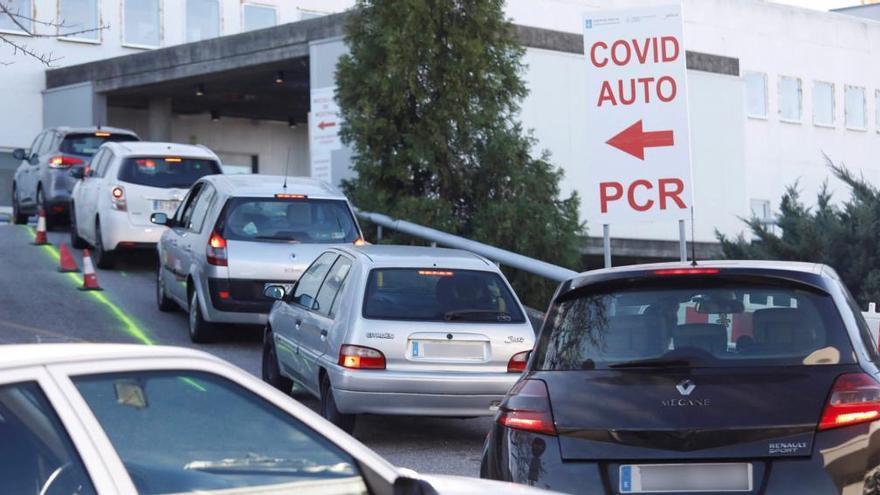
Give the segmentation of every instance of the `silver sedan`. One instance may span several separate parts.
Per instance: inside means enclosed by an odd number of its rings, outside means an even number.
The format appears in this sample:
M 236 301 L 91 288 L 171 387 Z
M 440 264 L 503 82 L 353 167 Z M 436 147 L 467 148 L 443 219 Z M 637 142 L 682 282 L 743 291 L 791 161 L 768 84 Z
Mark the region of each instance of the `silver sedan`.
M 404 246 L 366 246 L 330 248 L 317 258 L 290 291 L 281 285 L 268 286 L 265 295 L 278 299 L 270 313 L 264 340 L 263 379 L 285 392 L 290 390 L 294 380 L 320 399 L 323 416 L 348 431 L 352 431 L 356 413 L 466 417 L 493 415 L 504 395 L 518 379 L 533 346 L 534 333 L 521 304 L 498 267 L 486 259 L 464 251 Z

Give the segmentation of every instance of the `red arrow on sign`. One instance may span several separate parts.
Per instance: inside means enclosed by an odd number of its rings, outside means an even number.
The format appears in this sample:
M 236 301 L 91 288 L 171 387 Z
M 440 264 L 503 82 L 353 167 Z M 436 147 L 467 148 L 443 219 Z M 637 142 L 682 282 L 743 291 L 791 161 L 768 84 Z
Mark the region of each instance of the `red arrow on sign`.
M 643 130 L 642 120 L 639 120 L 610 139 L 605 143 L 644 161 L 644 149 L 648 147 L 666 147 L 674 145 L 674 135 L 672 130 L 645 132 Z
M 325 122 L 323 121 L 318 124 L 319 129 L 323 130 L 328 127 L 333 127 L 337 124 L 334 122 Z

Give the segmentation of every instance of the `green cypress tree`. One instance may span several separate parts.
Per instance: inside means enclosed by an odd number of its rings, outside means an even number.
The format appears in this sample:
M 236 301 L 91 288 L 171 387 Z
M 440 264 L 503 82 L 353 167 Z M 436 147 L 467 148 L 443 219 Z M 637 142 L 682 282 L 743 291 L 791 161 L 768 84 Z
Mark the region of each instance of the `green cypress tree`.
M 355 178 L 342 184 L 346 192 L 361 209 L 377 211 L 572 268 L 579 268 L 579 244 L 584 228 L 578 217 L 579 198 L 574 194 L 562 199 L 559 184 L 563 174 L 550 163 L 547 153 L 534 156 L 535 141 L 516 121 L 520 101 L 528 93 L 522 78 L 524 49 L 519 45 L 515 29 L 503 16 L 503 0 L 359 0 L 347 19 L 346 29 L 349 54 L 341 58 L 337 67 L 338 98 L 344 120 L 341 139 L 353 147 Z M 508 273 L 521 296 L 533 304 L 544 305 L 555 284 L 519 273 Z
M 864 309 L 869 302 L 880 302 L 880 251 L 876 248 L 880 242 L 880 191 L 860 177 L 855 176 L 843 166 L 837 166 L 826 158 L 833 175 L 851 189 L 851 197 L 840 204 L 835 204 L 826 186 L 817 195 L 816 206 L 811 208 L 804 205 L 796 184 L 788 188 L 780 203 L 780 212 L 773 228 L 754 218 L 746 221 L 754 240 L 748 242 L 742 234 L 733 240 L 717 233 L 726 257 L 733 259 L 768 259 L 824 263 L 833 267 Z

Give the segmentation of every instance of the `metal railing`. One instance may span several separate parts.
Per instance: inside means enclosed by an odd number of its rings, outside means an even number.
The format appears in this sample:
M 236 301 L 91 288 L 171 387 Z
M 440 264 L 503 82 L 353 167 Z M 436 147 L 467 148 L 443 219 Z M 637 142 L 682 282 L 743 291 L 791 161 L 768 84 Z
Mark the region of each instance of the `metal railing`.
M 386 228 L 429 241 L 434 245 L 440 245 L 472 252 L 500 264 L 514 268 L 558 282 L 562 282 L 576 276 L 578 272 L 499 248 L 454 235 L 407 221 L 395 219 L 383 214 L 368 212 L 355 209 L 356 214 L 360 218 L 376 224 L 378 229 L 378 238 L 382 238 L 382 229 Z

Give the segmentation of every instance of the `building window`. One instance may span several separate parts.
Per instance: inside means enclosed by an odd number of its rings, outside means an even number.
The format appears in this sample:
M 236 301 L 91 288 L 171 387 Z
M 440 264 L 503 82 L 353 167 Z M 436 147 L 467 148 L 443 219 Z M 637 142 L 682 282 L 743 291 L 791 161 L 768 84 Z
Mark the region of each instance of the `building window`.
M 96 41 L 100 41 L 100 33 L 98 20 L 99 16 L 98 11 L 98 0 L 59 0 L 58 14 L 60 23 L 59 32 L 66 39 L 70 39 Z
M 0 31 L 18 33 L 30 33 L 33 29 L 33 4 L 32 0 L 4 0 L 4 5 L 12 16 L 0 14 Z
M 834 97 L 834 83 L 815 81 L 813 88 L 813 122 L 815 125 L 833 127 L 834 123 L 835 102 Z
M 128 45 L 151 47 L 158 47 L 160 43 L 160 33 L 159 0 L 124 0 L 124 43 Z
M 778 104 L 779 116 L 782 121 L 793 122 L 800 122 L 802 113 L 802 94 L 801 79 L 787 76 L 780 76 L 778 87 Z
M 866 126 L 865 91 L 863 87 L 851 86 L 846 86 L 845 91 L 845 124 L 848 129 L 857 130 L 865 130 Z
M 307 20 L 322 17 L 327 15 L 330 13 L 321 11 L 298 8 L 300 20 Z
M 186 38 L 188 42 L 198 41 L 219 36 L 220 30 L 220 6 L 218 0 L 186 0 Z
M 748 117 L 763 118 L 767 118 L 767 81 L 766 74 L 755 72 L 747 72 L 744 77 L 746 86 L 746 107 Z
M 875 91 L 875 123 L 876 131 L 880 134 L 880 88 Z
M 277 23 L 277 16 L 275 7 L 250 4 L 243 4 L 242 26 L 242 30 L 247 31 L 261 29 L 275 26 Z

